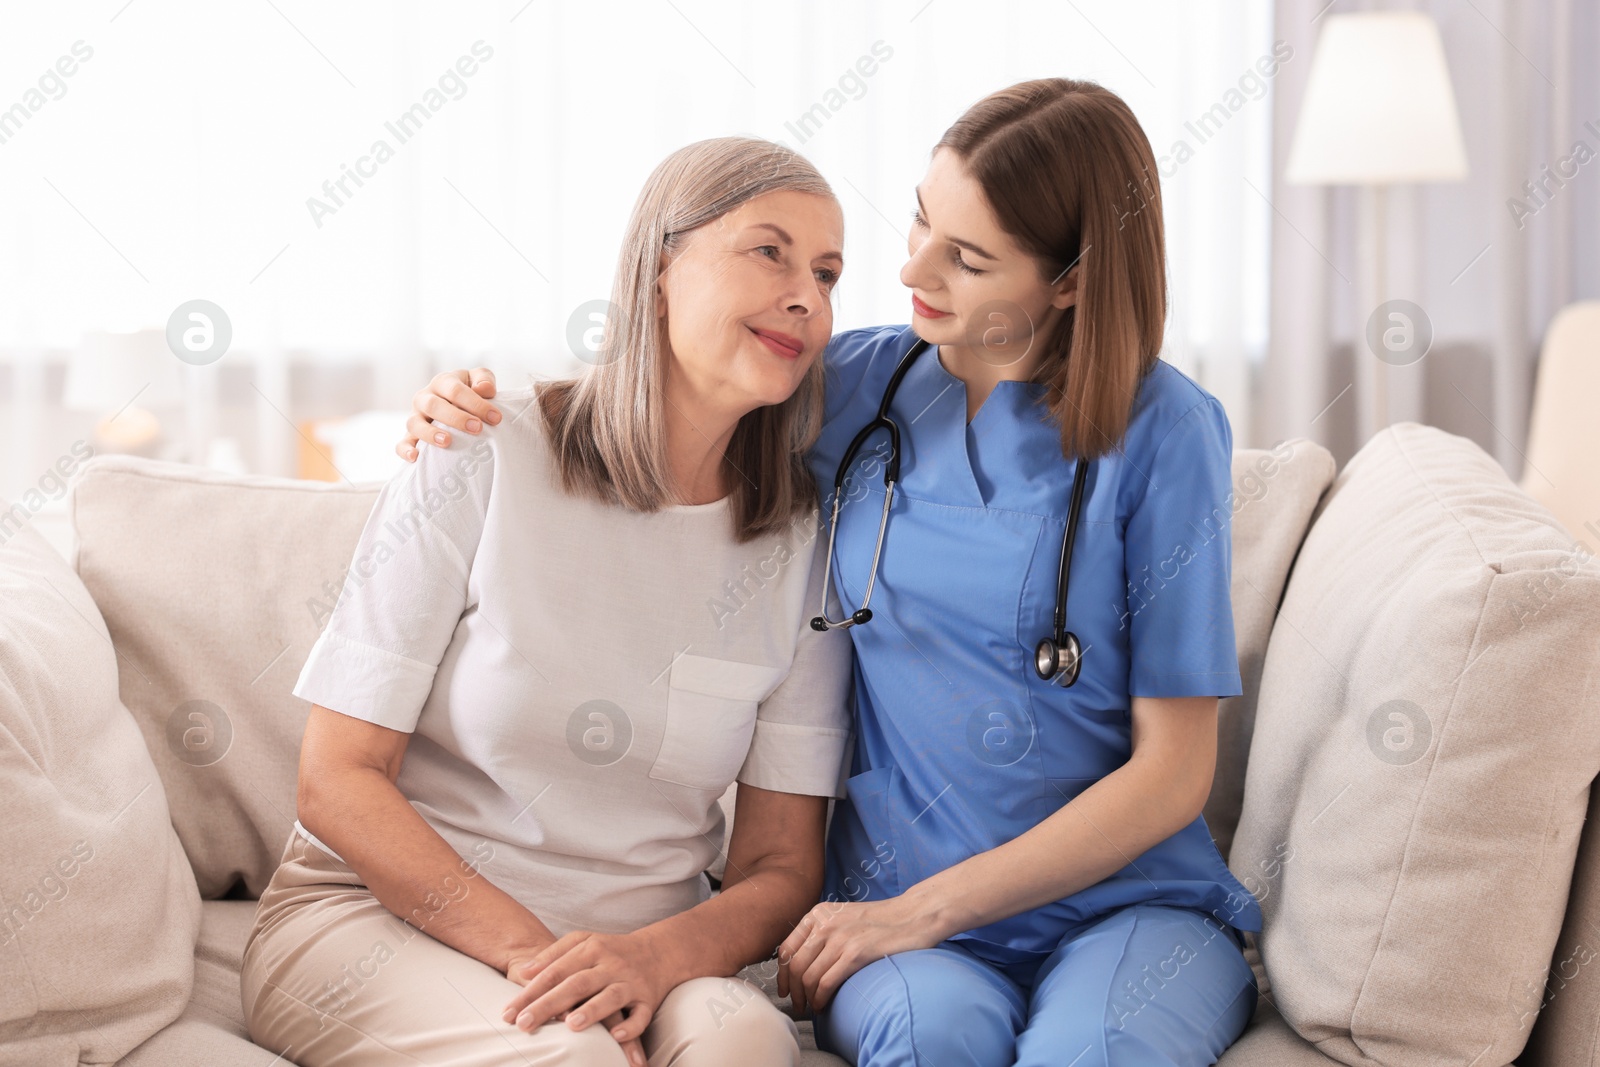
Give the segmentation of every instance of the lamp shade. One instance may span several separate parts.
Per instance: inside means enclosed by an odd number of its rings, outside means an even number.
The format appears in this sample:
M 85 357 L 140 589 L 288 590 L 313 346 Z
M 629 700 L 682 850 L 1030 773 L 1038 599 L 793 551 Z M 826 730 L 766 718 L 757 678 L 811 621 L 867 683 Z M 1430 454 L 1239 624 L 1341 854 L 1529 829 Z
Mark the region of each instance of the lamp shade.
M 1379 184 L 1461 180 L 1467 176 L 1467 163 L 1453 91 L 1437 25 L 1430 16 L 1419 12 L 1397 11 L 1329 15 L 1315 49 L 1309 77 L 1284 176 L 1289 184 Z
M 163 330 L 148 329 L 131 332 L 90 331 L 84 335 L 69 357 L 62 404 L 69 409 L 110 415 L 137 399 L 138 407 L 147 408 L 182 404 L 183 400 L 182 364 L 168 348 Z

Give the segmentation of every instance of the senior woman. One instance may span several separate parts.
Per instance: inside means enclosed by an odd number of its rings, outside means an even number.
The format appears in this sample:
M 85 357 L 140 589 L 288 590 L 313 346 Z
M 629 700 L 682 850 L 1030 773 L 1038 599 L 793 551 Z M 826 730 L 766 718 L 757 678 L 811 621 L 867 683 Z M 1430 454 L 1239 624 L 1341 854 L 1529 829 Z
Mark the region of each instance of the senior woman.
M 807 625 L 823 589 L 813 483 L 803 459 L 821 424 L 821 354 L 832 331 L 830 295 L 842 267 L 842 213 L 827 184 L 800 155 L 762 140 L 720 137 L 676 151 L 652 173 L 634 209 L 616 274 L 613 317 L 598 361 L 582 376 L 502 396 L 503 421 L 472 442 L 428 449 L 382 489 L 357 546 L 348 583 L 294 690 L 313 703 L 301 750 L 297 823 L 259 907 L 244 957 L 240 992 L 252 1039 L 300 1064 L 605 1065 L 793 1064 L 799 1059 L 794 1024 L 752 986 L 729 976 L 769 955 L 820 895 L 826 798 L 839 795 L 849 727 L 850 642 L 844 631 L 816 632 Z M 712 897 L 706 875 L 724 829 L 718 799 L 735 779 L 742 783 L 721 892 Z

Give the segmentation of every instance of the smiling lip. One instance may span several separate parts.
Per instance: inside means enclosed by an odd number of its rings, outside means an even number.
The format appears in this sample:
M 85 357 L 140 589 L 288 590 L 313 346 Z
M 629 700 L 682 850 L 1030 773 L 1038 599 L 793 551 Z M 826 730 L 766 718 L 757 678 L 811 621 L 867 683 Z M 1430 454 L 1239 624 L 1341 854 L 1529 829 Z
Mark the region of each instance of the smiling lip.
M 951 313 L 932 308 L 924 303 L 913 292 L 912 301 L 914 311 L 920 316 L 931 319 L 946 317 Z
M 773 352 L 785 358 L 796 359 L 802 352 L 804 348 L 803 342 L 789 335 L 771 331 L 751 328 L 752 332 Z

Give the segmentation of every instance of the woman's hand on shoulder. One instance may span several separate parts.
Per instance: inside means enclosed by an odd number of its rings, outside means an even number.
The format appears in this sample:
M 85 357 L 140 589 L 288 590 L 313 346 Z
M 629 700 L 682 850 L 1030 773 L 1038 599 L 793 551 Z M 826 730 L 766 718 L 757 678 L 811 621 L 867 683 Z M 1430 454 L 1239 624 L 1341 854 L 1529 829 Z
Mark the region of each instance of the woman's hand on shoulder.
M 447 427 L 474 434 L 481 432 L 483 422 L 495 426 L 500 420 L 502 413 L 488 401 L 496 392 L 494 375 L 490 370 L 481 368 L 441 372 L 432 379 L 428 386 L 414 394 L 411 414 L 406 423 L 406 434 L 396 446 L 396 453 L 409 462 L 417 459 L 419 442 L 424 439 L 444 447 L 451 443 Z

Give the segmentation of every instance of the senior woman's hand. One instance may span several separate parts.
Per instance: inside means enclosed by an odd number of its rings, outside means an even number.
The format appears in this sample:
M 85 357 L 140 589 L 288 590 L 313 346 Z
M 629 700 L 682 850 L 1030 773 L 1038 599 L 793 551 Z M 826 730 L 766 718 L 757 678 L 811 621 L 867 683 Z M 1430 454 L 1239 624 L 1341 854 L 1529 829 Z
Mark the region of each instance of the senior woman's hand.
M 396 446 L 396 453 L 409 462 L 416 461 L 418 441 L 425 440 L 446 447 L 450 441 L 449 427 L 475 434 L 481 431 L 483 423 L 498 424 L 502 413 L 487 401 L 496 394 L 494 373 L 482 367 L 442 372 L 432 379 L 427 387 L 414 395 L 412 412 L 406 423 L 406 434 Z
M 667 948 L 653 932 L 643 930 L 625 934 L 601 934 L 585 931 L 570 932 L 528 961 L 515 961 L 507 974 L 526 976 L 526 988 L 507 1005 L 502 1018 L 528 1031 L 564 1014 L 567 1025 L 576 1031 L 601 1020 L 624 1047 L 640 1038 L 665 997 L 678 982 Z M 626 1019 L 619 1019 L 626 1008 Z

